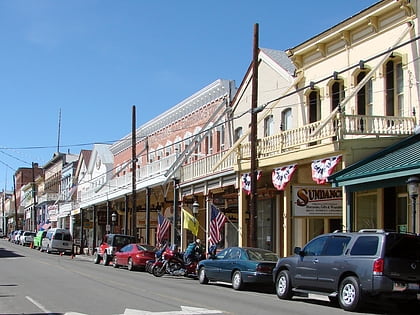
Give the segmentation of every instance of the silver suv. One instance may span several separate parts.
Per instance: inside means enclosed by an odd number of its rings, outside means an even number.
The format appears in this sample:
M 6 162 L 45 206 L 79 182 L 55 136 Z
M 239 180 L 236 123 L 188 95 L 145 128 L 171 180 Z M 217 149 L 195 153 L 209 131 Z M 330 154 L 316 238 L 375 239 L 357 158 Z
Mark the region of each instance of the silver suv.
M 290 299 L 295 295 L 304 296 L 309 293 L 326 294 L 333 302 L 337 301 L 342 309 L 349 311 L 358 311 L 368 297 L 376 297 L 396 299 L 403 301 L 405 306 L 415 304 L 420 298 L 420 235 L 389 232 L 381 230 L 362 230 L 358 232 L 337 232 L 321 235 L 313 239 L 301 249 L 299 246 L 294 249 L 294 256 L 279 259 L 273 271 L 273 279 L 275 283 L 276 293 L 280 299 Z

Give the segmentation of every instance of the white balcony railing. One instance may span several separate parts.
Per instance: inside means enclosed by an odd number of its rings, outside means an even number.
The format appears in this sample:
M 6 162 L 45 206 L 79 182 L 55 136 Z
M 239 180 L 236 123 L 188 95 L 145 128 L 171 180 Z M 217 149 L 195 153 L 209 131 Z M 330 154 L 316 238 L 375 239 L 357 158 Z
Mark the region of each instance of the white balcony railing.
M 303 149 L 316 144 L 327 144 L 339 140 L 353 139 L 362 137 L 399 136 L 412 134 L 415 126 L 415 117 L 347 115 L 339 113 L 329 121 L 321 127 L 320 121 L 290 130 L 283 131 L 275 135 L 259 139 L 257 143 L 257 151 L 260 158 L 265 158 Z M 238 159 L 249 159 L 251 154 L 249 142 L 242 144 L 228 156 L 225 158 L 226 151 L 216 153 L 185 164 L 181 166 L 182 181 L 186 182 L 233 170 Z M 95 187 L 81 194 L 81 203 L 87 200 L 93 205 L 98 198 L 103 199 L 104 194 L 116 196 L 131 192 L 132 175 L 129 171 L 126 175 L 111 179 L 100 193 L 95 192 Z M 153 177 L 162 176 L 172 166 L 176 159 L 176 155 L 171 155 L 139 168 L 136 175 L 138 188 L 142 183 Z M 220 162 L 223 157 L 224 159 L 217 169 L 213 170 L 215 165 Z

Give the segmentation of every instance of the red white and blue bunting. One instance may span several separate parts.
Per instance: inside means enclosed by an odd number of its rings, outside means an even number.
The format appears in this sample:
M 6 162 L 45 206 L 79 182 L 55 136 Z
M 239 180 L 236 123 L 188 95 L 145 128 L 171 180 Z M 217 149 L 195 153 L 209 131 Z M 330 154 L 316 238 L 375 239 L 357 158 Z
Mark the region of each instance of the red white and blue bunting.
M 242 189 L 249 195 L 251 192 L 251 173 L 243 173 L 242 176 L 241 180 L 242 182 Z M 261 178 L 262 174 L 262 171 L 258 170 L 260 171 L 257 171 L 257 181 Z
M 285 189 L 286 185 L 290 182 L 291 179 L 293 174 L 297 168 L 297 164 L 277 168 L 273 170 L 272 175 L 272 180 L 274 187 L 281 191 Z
M 312 179 L 319 184 L 324 184 L 327 182 L 328 176 L 330 176 L 334 170 L 336 166 L 341 160 L 342 156 L 340 155 L 336 156 L 319 160 L 314 160 L 311 165 L 312 171 Z

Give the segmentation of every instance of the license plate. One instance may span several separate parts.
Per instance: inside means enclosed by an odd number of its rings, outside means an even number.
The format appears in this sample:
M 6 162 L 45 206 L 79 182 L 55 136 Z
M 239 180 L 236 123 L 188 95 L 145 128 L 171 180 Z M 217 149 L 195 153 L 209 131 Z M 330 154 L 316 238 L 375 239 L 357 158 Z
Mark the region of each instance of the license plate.
M 419 284 L 417 283 L 409 283 L 408 285 L 409 289 L 414 290 L 419 290 Z

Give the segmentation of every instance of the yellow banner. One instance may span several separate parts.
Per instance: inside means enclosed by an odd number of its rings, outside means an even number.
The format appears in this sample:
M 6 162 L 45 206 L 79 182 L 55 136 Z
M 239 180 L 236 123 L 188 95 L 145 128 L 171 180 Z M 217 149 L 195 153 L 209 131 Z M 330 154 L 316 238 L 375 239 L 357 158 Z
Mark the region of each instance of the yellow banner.
M 182 209 L 183 217 L 183 225 L 184 229 L 188 229 L 189 230 L 196 236 L 197 236 L 199 228 L 199 223 L 197 219 L 192 215 L 188 212 L 186 210 Z

